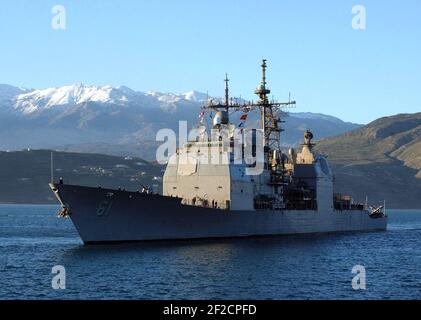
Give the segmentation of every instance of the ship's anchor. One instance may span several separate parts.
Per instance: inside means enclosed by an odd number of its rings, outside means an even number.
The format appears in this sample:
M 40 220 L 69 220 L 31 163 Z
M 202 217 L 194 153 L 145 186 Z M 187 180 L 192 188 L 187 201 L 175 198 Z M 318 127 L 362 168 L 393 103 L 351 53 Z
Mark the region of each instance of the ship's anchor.
M 59 211 L 57 215 L 59 216 L 57 217 L 65 218 L 69 216 L 70 212 L 69 208 L 65 206 L 61 208 L 63 209 Z

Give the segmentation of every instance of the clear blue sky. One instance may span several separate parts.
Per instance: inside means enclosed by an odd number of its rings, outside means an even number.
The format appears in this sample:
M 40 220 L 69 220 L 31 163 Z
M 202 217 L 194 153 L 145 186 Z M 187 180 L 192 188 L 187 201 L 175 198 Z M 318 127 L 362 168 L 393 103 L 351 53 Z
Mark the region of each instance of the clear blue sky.
M 421 0 L 394 1 L 366 0 L 351 1 L 317 0 L 265 1 L 259 0 L 152 0 L 146 1 L 88 0 L 23 1 L 1 0 L 0 5 L 0 83 L 36 88 L 43 88 L 74 83 L 124 85 L 140 91 L 186 92 L 193 89 L 217 96 L 223 96 L 223 79 L 225 72 L 229 73 L 233 95 L 251 98 L 260 76 L 259 63 L 264 56 L 270 65 L 268 80 L 275 98 L 287 99 L 289 90 L 298 103 L 297 110 L 327 113 L 349 121 L 365 123 L 381 116 L 405 112 L 421 112 Z M 352 6 L 363 3 L 367 10 L 367 29 L 363 31 L 352 30 Z M 52 7 L 60 3 L 66 7 L 66 30 L 51 29 Z

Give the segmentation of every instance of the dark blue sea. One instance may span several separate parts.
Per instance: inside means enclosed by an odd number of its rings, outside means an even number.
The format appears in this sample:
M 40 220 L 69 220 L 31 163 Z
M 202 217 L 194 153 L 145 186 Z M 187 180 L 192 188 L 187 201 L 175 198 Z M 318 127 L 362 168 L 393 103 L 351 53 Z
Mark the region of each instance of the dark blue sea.
M 83 246 L 70 220 L 56 217 L 58 206 L 2 205 L 0 209 L 0 299 L 421 299 L 421 210 L 415 211 L 389 210 L 389 228 L 388 232 L 339 234 L 232 240 L 97 246 Z M 364 266 L 366 274 L 366 290 L 353 290 L 351 283 L 354 276 L 351 271 L 355 264 Z M 64 266 L 66 273 L 66 289 L 52 289 L 52 268 L 55 264 Z

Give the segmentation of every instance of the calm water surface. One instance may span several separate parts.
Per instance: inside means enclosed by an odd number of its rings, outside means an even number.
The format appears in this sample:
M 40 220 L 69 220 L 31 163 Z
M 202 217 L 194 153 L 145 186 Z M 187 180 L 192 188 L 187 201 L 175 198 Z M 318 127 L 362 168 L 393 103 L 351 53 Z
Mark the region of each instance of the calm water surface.
M 83 246 L 70 220 L 56 218 L 57 206 L 0 205 L 0 299 L 421 299 L 421 210 L 389 210 L 389 228 L 388 232 L 286 237 L 259 239 L 209 241 L 99 246 Z M 366 290 L 354 291 L 351 285 L 353 265 L 365 265 L 367 286 Z M 63 265 L 66 269 L 66 290 L 54 290 L 51 286 L 52 275 L 51 270 L 54 265 Z

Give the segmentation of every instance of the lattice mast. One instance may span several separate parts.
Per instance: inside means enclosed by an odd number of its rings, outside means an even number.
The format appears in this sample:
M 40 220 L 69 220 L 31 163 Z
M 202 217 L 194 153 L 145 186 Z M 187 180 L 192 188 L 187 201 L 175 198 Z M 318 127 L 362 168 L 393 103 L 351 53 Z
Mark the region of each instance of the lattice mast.
M 262 78 L 261 83 L 254 92 L 259 96 L 259 101 L 256 103 L 251 102 L 242 104 L 240 103 L 233 103 L 229 96 L 229 85 L 228 87 L 229 80 L 227 74 L 224 80 L 225 84 L 225 101 L 216 103 L 212 101 L 208 101 L 208 104 L 203 107 L 204 110 L 227 111 L 234 109 L 234 111 L 259 109 L 261 118 L 261 128 L 263 131 L 263 145 L 267 151 L 272 150 L 280 150 L 280 134 L 283 130 L 281 129 L 279 124 L 283 122 L 280 118 L 281 114 L 281 108 L 287 107 L 296 104 L 296 101 L 280 102 L 269 101 L 268 96 L 271 91 L 265 86 L 267 85 L 266 78 L 266 70 L 267 68 L 266 59 L 262 59 Z
M 226 76 L 224 80 L 225 84 L 225 106 L 227 107 L 226 110 L 228 113 L 229 103 L 229 83 L 228 74 L 226 74 Z
M 260 86 L 258 86 L 254 93 L 259 96 L 260 99 L 257 105 L 260 109 L 261 115 L 261 128 L 263 131 L 263 136 L 264 138 L 263 145 L 268 148 L 272 150 L 280 150 L 280 134 L 283 130 L 281 128 L 279 124 L 283 122 L 280 118 L 280 108 L 296 104 L 295 100 L 283 103 L 275 102 L 269 102 L 268 96 L 271 91 L 265 86 L 267 85 L 266 78 L 266 70 L 267 68 L 266 59 L 263 59 L 261 67 L 262 69 L 262 78 Z

